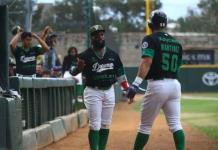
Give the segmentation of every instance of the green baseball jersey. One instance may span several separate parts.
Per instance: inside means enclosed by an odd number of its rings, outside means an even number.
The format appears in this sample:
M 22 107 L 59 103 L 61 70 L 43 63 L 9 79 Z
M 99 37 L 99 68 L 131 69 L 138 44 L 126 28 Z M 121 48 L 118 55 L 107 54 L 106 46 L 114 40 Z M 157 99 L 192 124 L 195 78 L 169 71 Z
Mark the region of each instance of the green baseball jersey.
M 117 77 L 124 75 L 124 70 L 123 65 L 121 61 L 119 56 L 113 51 L 108 48 L 105 48 L 105 51 L 101 59 L 99 56 L 99 54 L 98 54 L 91 48 L 90 48 L 83 52 L 84 53 L 79 54 L 79 58 L 85 61 L 86 66 L 82 72 L 82 73 L 85 78 L 85 85 L 87 86 L 96 87 L 94 86 L 103 87 L 108 87 L 115 83 L 117 81 Z
M 37 46 L 31 47 L 27 50 L 26 50 L 22 47 L 21 46 L 17 46 L 14 52 L 14 54 L 16 62 L 16 73 L 24 75 L 32 75 L 36 73 L 36 57 L 41 54 L 43 54 L 43 49 L 41 47 Z
M 147 57 L 148 57 L 152 58 L 152 64 L 148 73 L 145 79 L 152 79 L 156 80 L 164 78 L 177 78 L 177 74 L 182 62 L 182 47 L 180 43 L 170 35 L 168 33 L 160 32 L 156 32 L 146 37 L 145 37 L 142 42 L 141 49 L 142 54 L 142 58 Z

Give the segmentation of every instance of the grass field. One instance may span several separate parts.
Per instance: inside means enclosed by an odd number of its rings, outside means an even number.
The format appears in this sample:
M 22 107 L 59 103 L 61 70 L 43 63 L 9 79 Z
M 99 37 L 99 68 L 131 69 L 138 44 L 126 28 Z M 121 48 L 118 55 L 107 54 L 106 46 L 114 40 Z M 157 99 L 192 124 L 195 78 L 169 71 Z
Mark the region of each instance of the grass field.
M 210 137 L 216 140 L 218 140 L 218 93 L 205 93 L 197 94 L 199 93 L 196 93 L 192 94 L 183 94 L 182 99 L 181 109 L 182 115 L 182 120 L 187 123 L 191 125 L 192 127 L 196 128 L 205 133 Z M 135 104 L 135 110 L 140 111 L 140 109 L 141 101 Z
M 193 94 L 186 97 L 186 94 L 183 95 L 182 103 L 181 108 L 182 106 L 182 120 L 190 124 L 190 125 L 199 129 L 205 133 L 209 136 L 217 140 L 218 140 L 218 94 L 211 93 L 213 94 L 207 93 L 208 94 L 202 93 L 204 94 Z M 194 99 L 196 96 L 196 100 Z

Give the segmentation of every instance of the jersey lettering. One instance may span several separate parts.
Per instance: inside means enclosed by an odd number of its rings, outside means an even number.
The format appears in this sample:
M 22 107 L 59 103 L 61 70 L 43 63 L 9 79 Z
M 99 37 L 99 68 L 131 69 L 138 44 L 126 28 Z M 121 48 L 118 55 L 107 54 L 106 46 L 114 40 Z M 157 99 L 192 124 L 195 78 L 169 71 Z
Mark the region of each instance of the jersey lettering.
M 102 72 L 108 70 L 113 70 L 114 68 L 114 64 L 113 63 L 101 64 L 99 64 L 98 62 L 96 63 L 91 67 L 93 68 L 92 71 L 98 72 Z
M 20 59 L 20 61 L 24 63 L 31 62 L 36 60 L 36 57 L 34 56 L 29 57 L 21 56 Z
M 103 58 L 99 59 L 96 55 L 93 49 L 91 48 L 90 48 L 88 49 L 80 54 L 79 53 L 79 58 L 85 61 L 86 63 L 87 64 L 82 72 L 83 75 L 85 79 L 85 85 L 88 86 L 108 87 L 115 83 L 117 81 L 117 77 L 118 77 L 124 74 L 123 64 L 122 63 L 118 55 L 113 51 L 108 48 L 107 47 Z
M 178 69 L 179 68 L 178 63 L 178 55 L 174 54 L 170 55 L 169 53 L 162 53 L 162 69 L 165 71 L 176 72 Z

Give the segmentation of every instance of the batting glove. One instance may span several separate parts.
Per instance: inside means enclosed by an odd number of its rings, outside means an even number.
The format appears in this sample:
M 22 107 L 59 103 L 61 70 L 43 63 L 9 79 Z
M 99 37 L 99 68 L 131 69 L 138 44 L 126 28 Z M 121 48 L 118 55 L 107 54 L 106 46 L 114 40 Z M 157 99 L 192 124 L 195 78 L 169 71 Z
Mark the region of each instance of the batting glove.
M 126 94 L 128 98 L 133 99 L 135 96 L 138 89 L 138 86 L 137 86 L 133 84 L 132 85 L 131 84 L 127 90 Z

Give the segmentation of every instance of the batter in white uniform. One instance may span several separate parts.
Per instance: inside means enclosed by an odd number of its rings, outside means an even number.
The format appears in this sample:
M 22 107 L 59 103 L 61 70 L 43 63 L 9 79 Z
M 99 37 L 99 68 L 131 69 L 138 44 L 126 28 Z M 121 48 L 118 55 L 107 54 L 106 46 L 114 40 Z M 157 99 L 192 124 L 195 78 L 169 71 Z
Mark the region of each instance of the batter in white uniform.
M 105 150 L 107 141 L 108 140 L 109 130 L 110 124 L 111 126 L 112 115 L 115 103 L 115 96 L 113 84 L 118 80 L 123 90 L 128 90 L 128 85 L 124 71 L 123 65 L 119 57 L 116 53 L 105 46 L 104 33 L 105 31 L 101 25 L 95 25 L 90 28 L 90 30 L 92 47 L 88 48 L 87 50 L 80 54 L 77 67 L 73 70 L 71 72 L 72 75 L 75 75 L 81 72 L 85 78 L 85 85 L 86 87 L 84 91 L 84 98 L 86 107 L 88 111 L 89 119 L 89 124 L 90 128 L 88 138 L 89 136 L 89 142 L 91 150 Z
M 154 121 L 160 110 L 163 109 L 170 131 L 173 133 L 175 144 L 177 150 L 185 150 L 185 138 L 183 130 L 181 125 L 180 118 L 180 106 L 181 90 L 181 86 L 177 78 L 177 73 L 181 64 L 182 58 L 182 47 L 172 36 L 162 30 L 167 27 L 167 19 L 166 14 L 158 10 L 152 12 L 150 18 L 149 22 L 149 26 L 152 30 L 152 34 L 147 36 L 143 39 L 141 47 L 142 57 L 137 76 L 132 84 L 127 91 L 127 95 L 132 101 L 135 95 L 137 90 L 144 79 L 148 80 L 147 90 L 144 96 L 144 100 L 142 104 L 141 115 L 141 120 L 137 136 L 135 142 L 134 146 L 134 150 L 142 150 L 146 144 L 148 140 L 151 130 Z

